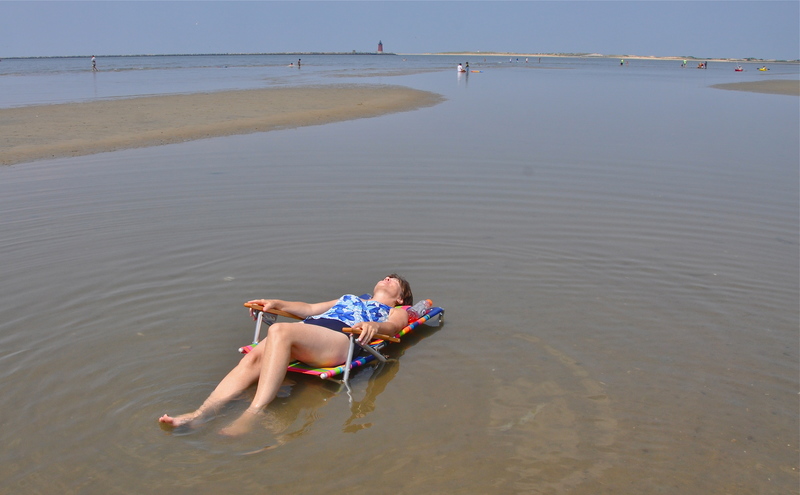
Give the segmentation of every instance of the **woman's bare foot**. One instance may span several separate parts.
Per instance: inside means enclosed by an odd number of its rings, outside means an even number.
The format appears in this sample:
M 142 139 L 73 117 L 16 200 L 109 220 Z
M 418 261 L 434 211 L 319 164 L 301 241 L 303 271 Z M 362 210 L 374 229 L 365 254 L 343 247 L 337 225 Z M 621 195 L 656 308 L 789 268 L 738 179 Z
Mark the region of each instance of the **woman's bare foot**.
M 254 424 L 260 419 L 264 417 L 264 413 L 259 410 L 253 410 L 248 408 L 241 416 L 228 426 L 220 430 L 219 433 L 224 436 L 235 437 L 243 435 L 250 432 L 252 429 Z
M 172 417 L 166 414 L 159 418 L 159 423 L 166 426 L 170 426 L 174 428 L 185 426 L 191 426 L 203 415 L 196 411 L 194 412 Z

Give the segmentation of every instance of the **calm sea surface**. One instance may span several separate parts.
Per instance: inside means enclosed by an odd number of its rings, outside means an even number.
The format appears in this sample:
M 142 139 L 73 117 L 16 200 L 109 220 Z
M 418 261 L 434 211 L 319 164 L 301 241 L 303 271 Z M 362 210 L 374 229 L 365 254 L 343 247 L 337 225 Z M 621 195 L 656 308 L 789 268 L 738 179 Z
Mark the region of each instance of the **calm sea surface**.
M 443 94 L 448 100 L 434 107 L 365 120 L 0 167 L 0 444 L 0 493 L 308 493 L 359 489 L 383 493 L 551 493 L 790 494 L 798 487 L 800 303 L 799 220 L 800 116 L 797 97 L 716 90 L 711 83 L 798 78 L 798 65 L 773 65 L 767 74 L 712 62 L 708 70 L 683 69 L 675 62 L 566 59 L 533 59 L 376 56 L 303 56 L 301 69 L 285 67 L 298 56 L 98 58 L 98 74 L 87 59 L 3 60 L 0 64 L 0 107 L 156 94 L 313 84 L 399 84 Z M 444 326 L 423 330 L 392 352 L 398 361 L 356 374 L 351 395 L 334 383 L 292 376 L 271 408 L 285 429 L 277 435 L 261 427 L 242 440 L 216 434 L 248 405 L 247 396 L 195 431 L 177 434 L 159 429 L 157 416 L 192 411 L 238 360 L 237 348 L 251 339 L 252 325 L 241 303 L 256 296 L 315 301 L 369 291 L 377 280 L 393 270 L 407 276 L 418 299 L 429 297 L 447 310 Z M 477 73 L 457 75 L 454 64 L 468 60 Z

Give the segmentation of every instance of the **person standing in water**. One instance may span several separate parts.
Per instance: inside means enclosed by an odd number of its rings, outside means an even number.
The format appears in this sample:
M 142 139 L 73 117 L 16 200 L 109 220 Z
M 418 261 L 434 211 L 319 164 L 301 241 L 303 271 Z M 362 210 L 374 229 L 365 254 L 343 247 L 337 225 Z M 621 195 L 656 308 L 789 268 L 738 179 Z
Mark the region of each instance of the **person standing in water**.
M 94 55 L 91 57 L 92 67 L 92 71 L 94 72 L 98 71 L 97 67 L 96 66 L 96 58 Z

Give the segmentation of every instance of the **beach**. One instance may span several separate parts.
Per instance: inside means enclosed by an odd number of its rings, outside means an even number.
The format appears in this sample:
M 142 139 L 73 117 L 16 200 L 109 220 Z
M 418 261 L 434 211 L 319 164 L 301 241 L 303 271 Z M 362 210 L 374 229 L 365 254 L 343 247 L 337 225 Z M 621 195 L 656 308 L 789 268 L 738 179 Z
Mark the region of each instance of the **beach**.
M 0 169 L 0 382 L 1 406 L 0 493 L 241 494 L 364 491 L 411 493 L 639 494 L 700 495 L 796 493 L 800 481 L 798 401 L 800 303 L 799 198 L 800 126 L 796 96 L 718 90 L 713 85 L 746 82 L 749 89 L 800 78 L 797 65 L 775 65 L 768 73 L 714 62 L 706 70 L 682 69 L 679 62 L 544 58 L 541 64 L 442 56 L 303 56 L 302 68 L 289 68 L 287 56 L 99 57 L 100 72 L 92 73 L 86 59 L 4 60 L 0 82 L 0 146 L 40 150 Z M 442 326 L 422 326 L 386 348 L 388 363 L 356 369 L 348 384 L 292 374 L 249 435 L 233 439 L 219 432 L 246 411 L 255 393 L 252 387 L 196 428 L 162 429 L 157 418 L 193 411 L 242 357 L 236 349 L 253 341 L 254 323 L 243 303 L 256 297 L 311 302 L 370 292 L 377 281 L 393 271 L 409 279 L 416 301 L 429 298 L 446 312 Z M 456 73 L 456 64 L 468 60 L 475 73 Z
M 481 57 L 503 57 L 518 58 L 522 57 L 531 59 L 536 58 L 562 58 L 567 59 L 571 58 L 576 59 L 586 58 L 591 59 L 606 59 L 617 60 L 621 59 L 647 61 L 678 61 L 689 60 L 693 61 L 728 62 L 753 62 L 753 60 L 729 58 L 705 57 L 657 56 L 627 54 L 573 53 L 526 53 L 504 52 L 483 52 L 472 51 L 466 52 L 428 53 L 422 55 L 437 55 Z M 761 63 L 787 63 L 796 64 L 796 61 L 759 60 L 754 61 Z
M 441 101 L 441 97 L 433 93 L 395 86 L 348 85 L 339 86 L 279 88 L 177 95 L 165 95 L 0 109 L 0 164 L 7 165 L 50 158 L 73 156 L 181 142 L 205 138 L 323 124 L 346 120 L 371 117 L 433 105 Z

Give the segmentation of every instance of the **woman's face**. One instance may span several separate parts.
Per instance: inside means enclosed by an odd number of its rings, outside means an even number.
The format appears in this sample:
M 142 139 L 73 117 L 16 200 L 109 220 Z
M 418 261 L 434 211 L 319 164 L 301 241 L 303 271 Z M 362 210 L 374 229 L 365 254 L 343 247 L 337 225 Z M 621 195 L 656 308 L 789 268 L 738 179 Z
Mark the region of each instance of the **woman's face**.
M 374 292 L 378 292 L 381 289 L 397 300 L 398 302 L 402 302 L 402 288 L 399 280 L 395 278 L 387 276 L 376 284 Z

